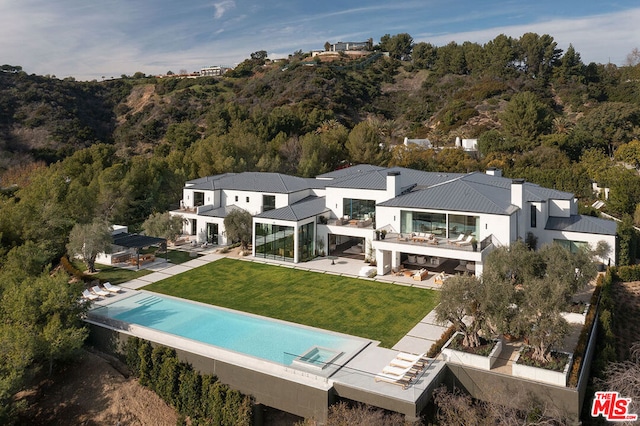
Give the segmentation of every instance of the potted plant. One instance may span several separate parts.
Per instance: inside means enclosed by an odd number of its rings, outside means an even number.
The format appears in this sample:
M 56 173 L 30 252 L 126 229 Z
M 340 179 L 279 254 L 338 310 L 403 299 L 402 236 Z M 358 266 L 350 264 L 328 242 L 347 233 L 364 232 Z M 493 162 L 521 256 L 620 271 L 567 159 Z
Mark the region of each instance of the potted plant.
M 382 240 L 384 240 L 387 233 L 387 231 L 383 229 L 383 230 L 380 231 L 380 236 Z
M 376 230 L 375 232 L 376 238 L 376 240 L 380 240 L 381 232 L 380 230 Z
M 478 244 L 476 239 L 474 238 L 472 238 L 471 243 L 472 248 L 475 253 L 477 250 Z

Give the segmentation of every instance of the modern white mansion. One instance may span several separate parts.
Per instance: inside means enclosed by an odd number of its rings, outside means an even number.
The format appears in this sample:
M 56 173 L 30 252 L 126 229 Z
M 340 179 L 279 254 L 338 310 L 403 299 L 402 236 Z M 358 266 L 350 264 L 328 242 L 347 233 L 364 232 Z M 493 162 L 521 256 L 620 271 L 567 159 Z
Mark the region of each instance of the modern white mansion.
M 436 267 L 445 263 L 458 265 L 456 269 L 481 274 L 488 254 L 497 246 L 507 246 L 517 240 L 537 240 L 537 247 L 557 241 L 572 251 L 588 245 L 593 249 L 600 240 L 606 241 L 611 249 L 601 261 L 616 264 L 616 222 L 578 214 L 577 201 L 573 194 L 546 188 L 521 180 L 502 177 L 500 170 L 494 169 L 466 174 L 427 172 L 398 167 L 388 168 L 369 165 L 358 165 L 310 178 L 303 178 L 274 173 L 253 172 L 219 174 L 186 182 L 180 209 L 170 213 L 185 217 L 185 232 L 199 243 L 227 245 L 223 220 L 233 209 L 245 209 L 253 215 L 253 256 L 297 263 L 307 261 L 319 254 L 356 256 L 377 261 L 377 274 L 382 275 L 409 265 Z

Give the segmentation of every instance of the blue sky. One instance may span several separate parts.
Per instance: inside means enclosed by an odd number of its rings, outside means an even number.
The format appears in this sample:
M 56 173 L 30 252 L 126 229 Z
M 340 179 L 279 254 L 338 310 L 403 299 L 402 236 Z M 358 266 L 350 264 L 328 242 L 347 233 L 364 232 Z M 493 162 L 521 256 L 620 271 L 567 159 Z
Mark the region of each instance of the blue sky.
M 378 40 L 385 34 L 409 33 L 416 42 L 426 41 L 441 47 L 451 41 L 485 43 L 502 33 L 518 38 L 526 32 L 552 35 L 563 51 L 571 42 L 586 62 L 624 64 L 627 54 L 640 45 L 640 4 L 635 0 L 603 1 L 575 0 L 497 1 L 473 0 L 343 1 L 279 0 L 186 0 L 0 0 L 0 63 L 22 66 L 27 73 L 55 75 L 59 78 L 71 76 L 81 80 L 98 79 L 141 71 L 147 74 L 162 74 L 170 70 L 177 72 L 182 69 L 193 71 L 209 65 L 234 65 L 249 57 L 252 52 L 265 49 L 271 58 L 284 57 L 298 50 L 322 49 L 325 42 Z

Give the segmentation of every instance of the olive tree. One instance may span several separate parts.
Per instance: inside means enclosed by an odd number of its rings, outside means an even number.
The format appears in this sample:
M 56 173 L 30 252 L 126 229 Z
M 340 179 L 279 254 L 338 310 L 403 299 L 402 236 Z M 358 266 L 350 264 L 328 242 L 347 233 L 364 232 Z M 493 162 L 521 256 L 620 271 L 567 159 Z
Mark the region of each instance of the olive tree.
M 248 245 L 252 238 L 252 216 L 248 211 L 241 209 L 236 209 L 229 213 L 224 219 L 225 231 L 228 239 L 232 241 L 240 241 L 242 249 L 244 250 L 248 249 Z
M 95 262 L 96 258 L 99 253 L 110 253 L 113 240 L 111 230 L 111 226 L 99 219 L 95 219 L 93 222 L 86 224 L 76 224 L 72 229 L 69 235 L 69 241 L 67 245 L 67 250 L 70 256 L 74 257 L 80 256 L 87 266 L 89 272 L 95 272 Z
M 451 322 L 456 330 L 463 333 L 463 346 L 468 347 L 476 347 L 481 345 L 480 335 L 479 332 L 484 329 L 486 330 L 486 295 L 484 286 L 481 280 L 471 275 L 456 275 L 446 280 L 442 286 L 440 304 L 435 308 L 436 316 L 436 320 L 441 323 Z M 471 318 L 471 322 L 465 322 L 465 318 Z
M 143 229 L 147 235 L 166 239 L 169 241 L 175 241 L 182 233 L 185 219 L 181 216 L 173 216 L 168 212 L 163 213 L 152 213 L 142 225 Z

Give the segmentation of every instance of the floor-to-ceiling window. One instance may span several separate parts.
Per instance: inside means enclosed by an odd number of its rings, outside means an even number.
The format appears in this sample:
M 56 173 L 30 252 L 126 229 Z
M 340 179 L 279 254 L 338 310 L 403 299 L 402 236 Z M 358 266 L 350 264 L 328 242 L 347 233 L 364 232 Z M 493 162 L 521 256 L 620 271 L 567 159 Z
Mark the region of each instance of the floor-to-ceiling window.
M 428 232 L 440 237 L 456 237 L 460 234 L 471 235 L 478 237 L 479 226 L 480 220 L 479 216 L 474 216 L 428 212 L 408 211 L 401 211 L 401 233 L 422 232 Z
M 444 236 L 446 232 L 446 214 L 442 213 L 407 211 L 401 211 L 401 232 L 405 233 L 416 232 L 427 232 L 442 236 Z
M 216 223 L 207 223 L 206 226 L 206 241 L 211 244 L 218 244 L 218 224 Z
M 294 261 L 294 227 L 260 223 L 256 223 L 255 228 L 255 249 L 256 257 Z
M 305 261 L 313 259 L 315 256 L 315 223 L 311 222 L 298 228 L 298 237 L 299 261 Z
M 560 239 L 554 239 L 553 242 L 559 244 L 568 250 L 572 253 L 576 253 L 580 250 L 589 250 L 589 245 L 587 242 L 579 241 L 564 240 Z
M 458 215 L 450 214 L 448 217 L 448 221 L 449 237 L 454 238 L 461 234 L 472 235 L 477 238 L 478 236 L 477 231 L 479 228 L 479 216 Z
M 375 200 L 366 200 L 346 198 L 343 201 L 343 214 L 348 217 L 352 219 L 374 219 L 375 211 Z

